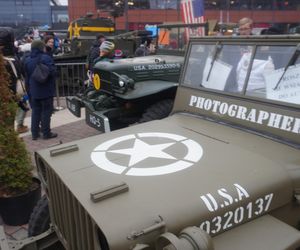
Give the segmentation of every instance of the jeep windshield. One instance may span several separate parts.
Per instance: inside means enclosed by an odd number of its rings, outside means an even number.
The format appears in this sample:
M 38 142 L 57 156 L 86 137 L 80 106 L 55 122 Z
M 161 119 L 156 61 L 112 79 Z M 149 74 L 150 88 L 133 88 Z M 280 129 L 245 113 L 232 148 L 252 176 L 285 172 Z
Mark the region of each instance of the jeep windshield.
M 295 44 L 289 44 L 277 43 L 267 44 L 262 40 L 254 44 L 249 41 L 249 44 L 245 43 L 237 45 L 235 39 L 220 42 L 204 44 L 193 43 L 190 50 L 187 69 L 184 76 L 182 84 L 195 88 L 203 88 L 240 95 L 251 96 L 264 99 L 268 101 L 275 101 L 290 104 L 288 103 L 300 105 L 300 66 L 299 47 Z
M 263 37 L 253 36 L 251 37 L 215 37 L 193 38 L 187 53 L 185 65 L 180 86 L 187 90 L 191 88 L 198 90 L 195 95 L 185 96 L 186 100 L 174 109 L 185 110 L 220 121 L 229 123 L 243 128 L 261 132 L 265 135 L 299 143 L 300 123 L 299 111 L 300 103 L 300 63 L 299 50 L 300 36 L 275 36 Z
M 170 52 L 179 53 L 181 52 L 183 54 L 186 49 L 188 42 L 190 37 L 199 37 L 207 35 L 208 31 L 208 24 L 206 23 L 184 24 L 180 23 L 175 24 L 163 24 L 157 26 L 157 49 L 159 50 L 159 54 L 164 53 L 170 54 Z

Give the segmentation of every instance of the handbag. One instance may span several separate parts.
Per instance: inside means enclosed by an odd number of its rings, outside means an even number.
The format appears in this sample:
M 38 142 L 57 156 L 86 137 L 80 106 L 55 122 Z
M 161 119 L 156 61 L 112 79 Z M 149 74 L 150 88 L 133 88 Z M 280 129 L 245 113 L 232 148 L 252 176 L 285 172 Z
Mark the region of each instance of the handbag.
M 42 63 L 41 62 L 41 58 L 39 57 L 37 64 L 31 76 L 36 82 L 41 83 L 45 83 L 47 80 L 50 74 L 50 71 L 48 66 Z

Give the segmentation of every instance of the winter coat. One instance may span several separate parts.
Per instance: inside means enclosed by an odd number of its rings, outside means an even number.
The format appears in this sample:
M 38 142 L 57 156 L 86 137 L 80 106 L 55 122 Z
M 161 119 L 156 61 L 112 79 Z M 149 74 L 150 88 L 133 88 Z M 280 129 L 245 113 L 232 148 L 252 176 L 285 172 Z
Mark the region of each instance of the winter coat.
M 17 57 L 4 57 L 5 65 L 7 71 L 9 75 L 9 86 L 15 95 L 17 91 L 17 81 L 20 77 L 21 73 L 21 68 L 19 60 Z
M 25 81 L 28 86 L 29 86 L 29 90 L 30 98 L 37 99 L 42 99 L 52 97 L 56 96 L 55 95 L 55 83 L 56 71 L 53 59 L 50 56 L 36 48 L 33 48 L 30 54 L 30 56 L 25 59 L 25 70 L 26 76 Z M 50 71 L 50 74 L 47 81 L 44 83 L 40 83 L 34 80 L 31 76 L 38 62 L 39 59 L 41 63 L 42 63 L 48 66 Z
M 92 70 L 94 60 L 99 57 L 100 52 L 100 48 L 101 42 L 99 40 L 95 40 L 97 41 L 94 41 L 89 51 L 89 53 L 87 59 L 88 68 L 91 70 Z

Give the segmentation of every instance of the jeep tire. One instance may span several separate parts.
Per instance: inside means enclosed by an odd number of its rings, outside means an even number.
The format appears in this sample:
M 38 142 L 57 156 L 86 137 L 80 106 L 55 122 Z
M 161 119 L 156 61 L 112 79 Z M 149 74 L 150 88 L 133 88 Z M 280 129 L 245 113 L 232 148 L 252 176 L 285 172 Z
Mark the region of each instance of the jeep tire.
M 48 202 L 46 195 L 43 195 L 41 199 L 39 200 L 32 213 L 28 224 L 28 235 L 29 237 L 38 235 L 48 230 L 50 226 L 50 216 Z
M 171 113 L 173 105 L 173 100 L 171 99 L 165 99 L 167 100 L 162 100 L 156 103 L 155 103 L 146 109 L 141 118 L 139 121 L 141 123 L 150 121 L 155 120 L 162 119 L 166 117 Z

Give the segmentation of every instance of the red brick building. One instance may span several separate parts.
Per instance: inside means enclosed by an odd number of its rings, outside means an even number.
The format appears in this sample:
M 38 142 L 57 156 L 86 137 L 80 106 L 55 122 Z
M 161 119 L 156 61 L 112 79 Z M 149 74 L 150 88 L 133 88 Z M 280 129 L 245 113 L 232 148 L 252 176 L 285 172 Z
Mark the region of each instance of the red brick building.
M 246 16 L 252 18 L 257 26 L 267 24 L 300 25 L 300 0 L 204 0 L 205 10 L 205 20 L 215 19 L 224 22 L 236 22 L 241 18 Z M 173 22 L 182 21 L 179 7 L 180 0 L 127 0 L 129 8 L 128 13 L 128 26 L 129 30 L 142 29 L 145 24 L 157 24 L 165 22 Z M 110 14 L 98 8 L 99 6 L 98 2 L 105 2 L 105 0 L 70 0 L 68 8 L 70 21 L 85 15 L 90 12 L 100 16 L 109 16 Z M 116 18 L 116 29 L 121 30 L 125 30 L 126 24 L 126 18 L 124 16 Z M 117 1 L 108 0 L 109 4 L 122 1 L 123 0 Z

